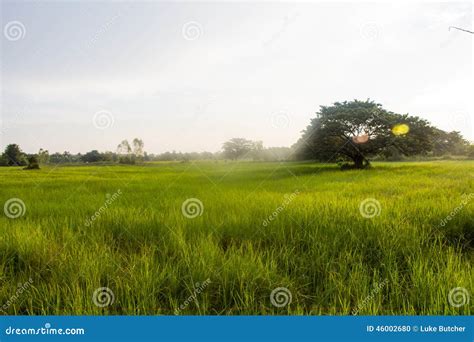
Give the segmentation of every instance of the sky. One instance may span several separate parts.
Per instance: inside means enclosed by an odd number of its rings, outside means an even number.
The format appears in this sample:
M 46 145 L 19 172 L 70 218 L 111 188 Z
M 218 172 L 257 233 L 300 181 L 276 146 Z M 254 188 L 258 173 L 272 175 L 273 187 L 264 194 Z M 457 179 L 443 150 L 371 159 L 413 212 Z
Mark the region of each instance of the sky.
M 448 28 L 454 26 L 472 30 L 472 3 L 353 3 L 189 2 L 41 2 L 2 2 L 1 6 L 1 107 L 0 148 L 15 142 L 26 152 L 33 153 L 42 148 L 54 152 L 84 153 L 93 149 L 114 151 L 122 139 L 142 138 L 148 153 L 171 151 L 219 151 L 226 140 L 237 137 L 263 141 L 264 146 L 290 146 L 296 142 L 321 105 L 329 105 L 337 101 L 371 99 L 393 112 L 420 116 L 441 129 L 460 131 L 468 140 L 474 140 L 473 91 L 473 35 Z

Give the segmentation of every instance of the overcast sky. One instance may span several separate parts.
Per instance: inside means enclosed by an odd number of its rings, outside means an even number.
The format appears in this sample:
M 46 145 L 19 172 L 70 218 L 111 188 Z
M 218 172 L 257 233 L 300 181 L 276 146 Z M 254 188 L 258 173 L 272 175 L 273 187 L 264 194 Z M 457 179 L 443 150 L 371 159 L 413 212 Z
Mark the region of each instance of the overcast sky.
M 113 150 L 122 139 L 142 138 L 149 153 L 169 151 L 217 151 L 227 139 L 234 137 L 262 140 L 265 146 L 291 146 L 321 105 L 328 105 L 336 101 L 371 98 L 391 111 L 421 116 L 442 129 L 461 131 L 466 138 L 473 140 L 473 34 L 447 29 L 451 25 L 472 30 L 472 6 L 469 2 L 454 4 L 400 4 L 274 3 L 252 2 L 240 3 L 74 2 L 2 2 L 1 72 L 2 109 L 1 148 L 10 143 L 18 143 L 25 152 L 35 152 L 41 147 L 51 151 L 85 152 L 92 149 Z

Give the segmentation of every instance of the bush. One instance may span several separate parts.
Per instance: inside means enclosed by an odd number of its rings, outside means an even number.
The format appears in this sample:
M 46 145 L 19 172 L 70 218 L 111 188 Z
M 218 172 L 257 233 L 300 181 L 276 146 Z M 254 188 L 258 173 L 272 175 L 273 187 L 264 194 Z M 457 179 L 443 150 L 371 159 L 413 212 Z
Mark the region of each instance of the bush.
M 33 156 L 35 155 L 28 157 L 28 165 L 23 169 L 26 170 L 40 169 L 37 156 Z
M 119 163 L 124 164 L 128 164 L 132 165 L 136 163 L 135 156 L 133 155 L 124 155 L 119 157 Z

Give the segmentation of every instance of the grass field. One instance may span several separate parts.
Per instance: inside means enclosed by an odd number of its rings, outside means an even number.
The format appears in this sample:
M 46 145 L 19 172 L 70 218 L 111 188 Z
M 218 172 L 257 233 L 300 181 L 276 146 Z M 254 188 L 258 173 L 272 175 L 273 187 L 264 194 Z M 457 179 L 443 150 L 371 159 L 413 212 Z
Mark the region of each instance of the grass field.
M 340 172 L 336 166 L 306 163 L 156 163 L 139 166 L 68 166 L 30 171 L 13 168 L 0 168 L 2 207 L 9 199 L 18 198 L 24 203 L 24 212 L 11 201 L 0 217 L 0 303 L 7 314 L 450 314 L 473 314 L 474 273 L 472 266 L 474 259 L 474 174 L 474 161 L 444 161 L 408 163 L 375 163 L 372 170 Z

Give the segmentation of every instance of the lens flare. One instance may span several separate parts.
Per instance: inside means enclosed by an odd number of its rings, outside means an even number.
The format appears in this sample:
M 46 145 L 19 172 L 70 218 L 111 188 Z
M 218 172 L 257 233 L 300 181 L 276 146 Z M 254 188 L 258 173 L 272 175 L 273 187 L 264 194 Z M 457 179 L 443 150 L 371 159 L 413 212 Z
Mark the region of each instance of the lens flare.
M 397 136 L 406 135 L 409 131 L 410 129 L 408 125 L 406 124 L 396 124 L 392 129 L 392 133 Z
M 362 144 L 368 142 L 369 138 L 370 137 L 366 134 L 361 135 L 352 137 L 353 142 L 357 144 Z

